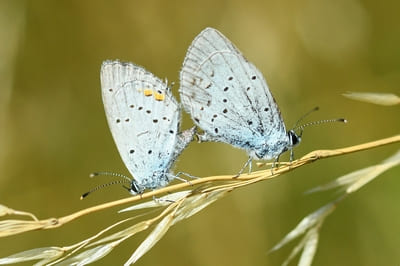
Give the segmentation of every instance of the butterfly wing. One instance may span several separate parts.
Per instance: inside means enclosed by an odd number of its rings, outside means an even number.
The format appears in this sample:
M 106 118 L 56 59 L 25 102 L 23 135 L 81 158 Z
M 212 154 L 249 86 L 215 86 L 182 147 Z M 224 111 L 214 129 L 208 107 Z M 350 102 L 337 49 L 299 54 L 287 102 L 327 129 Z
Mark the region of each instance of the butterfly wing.
M 182 104 L 197 125 L 205 131 L 204 139 L 228 143 L 240 148 L 246 149 L 250 154 L 257 152 L 257 157 L 267 159 L 278 156 L 282 152 L 281 148 L 282 144 L 276 142 L 287 142 L 286 130 L 278 107 L 260 71 L 244 57 L 241 53 L 228 39 L 215 29 L 205 28 L 194 40 L 188 50 L 184 61 L 180 76 L 181 83 L 180 92 Z
M 171 93 L 167 85 L 154 75 L 143 68 L 130 63 L 122 63 L 118 61 L 107 61 L 102 64 L 101 75 L 102 96 L 109 126 L 121 157 L 126 166 L 139 185 L 151 189 L 164 186 L 169 182 L 167 174 L 175 159 L 182 150 L 178 133 L 180 120 L 180 107 Z M 179 147 L 178 152 L 176 148 L 177 142 Z

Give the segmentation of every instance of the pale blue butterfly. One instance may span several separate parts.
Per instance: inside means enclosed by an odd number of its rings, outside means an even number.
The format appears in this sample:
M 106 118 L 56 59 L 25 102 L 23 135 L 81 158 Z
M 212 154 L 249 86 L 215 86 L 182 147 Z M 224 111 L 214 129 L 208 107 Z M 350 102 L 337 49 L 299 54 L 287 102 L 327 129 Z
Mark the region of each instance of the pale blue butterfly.
M 133 178 L 128 189 L 133 194 L 141 193 L 146 189 L 155 189 L 166 186 L 171 180 L 178 177 L 169 172 L 176 159 L 192 139 L 195 132 L 194 127 L 179 134 L 181 114 L 179 105 L 173 96 L 167 84 L 143 68 L 131 63 L 123 63 L 119 61 L 104 61 L 101 68 L 101 78 L 102 96 L 106 115 L 111 132 L 122 159 Z
M 241 173 L 248 164 L 251 171 L 251 159 L 275 159 L 275 163 L 281 154 L 287 150 L 291 150 L 291 161 L 293 157 L 293 147 L 300 143 L 303 126 L 299 135 L 293 130 L 287 131 L 279 109 L 274 98 L 269 90 L 266 82 L 260 71 L 242 55 L 240 51 L 223 35 L 218 31 L 212 28 L 205 28 L 193 41 L 187 52 L 180 74 L 180 92 L 181 100 L 185 110 L 190 114 L 195 124 L 203 130 L 204 134 L 199 136 L 201 141 L 213 141 L 227 143 L 239 148 L 246 150 L 249 155 L 249 159 L 240 172 Z

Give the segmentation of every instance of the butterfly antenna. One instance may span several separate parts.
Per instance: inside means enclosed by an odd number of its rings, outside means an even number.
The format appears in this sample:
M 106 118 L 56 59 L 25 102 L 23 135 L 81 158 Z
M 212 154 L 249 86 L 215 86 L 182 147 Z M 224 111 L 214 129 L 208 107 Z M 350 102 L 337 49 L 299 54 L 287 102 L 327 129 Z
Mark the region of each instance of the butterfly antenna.
M 81 200 L 88 196 L 90 194 L 91 194 L 96 191 L 112 185 L 119 184 L 129 183 L 132 181 L 124 180 L 117 180 L 104 184 L 98 185 L 98 186 L 83 194 L 82 194 L 80 198 Z
M 90 177 L 93 178 L 93 177 L 102 175 L 103 176 L 109 176 L 118 177 L 128 180 L 130 182 L 133 180 L 129 177 L 122 174 L 111 172 L 103 171 L 101 172 L 95 172 L 90 174 Z
M 298 120 L 292 128 L 295 129 L 296 129 L 299 123 L 305 118 L 312 113 L 319 110 L 319 107 L 317 106 L 315 107 L 306 113 L 298 119 Z
M 338 118 L 336 119 L 330 119 L 315 121 L 307 123 L 303 125 L 299 126 L 293 129 L 295 130 L 295 131 L 299 129 L 300 131 L 299 137 L 301 137 L 303 132 L 304 128 L 312 125 L 316 125 L 324 123 L 336 122 L 340 122 L 347 123 L 347 120 L 343 118 Z

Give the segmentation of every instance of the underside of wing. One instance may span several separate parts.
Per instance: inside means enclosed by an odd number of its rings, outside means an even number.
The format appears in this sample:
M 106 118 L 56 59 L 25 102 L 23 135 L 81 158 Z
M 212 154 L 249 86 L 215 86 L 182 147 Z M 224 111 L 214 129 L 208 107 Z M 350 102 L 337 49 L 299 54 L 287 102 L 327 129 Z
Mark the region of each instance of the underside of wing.
M 116 61 L 107 61 L 102 65 L 101 77 L 103 101 L 109 126 L 120 154 L 129 171 L 139 183 L 148 183 L 152 176 L 168 172 L 174 160 L 174 151 L 178 136 L 180 116 L 179 106 L 165 83 L 151 73 L 140 67 L 133 64 Z
M 264 144 L 267 136 L 273 135 L 278 138 L 286 136 L 286 131 L 278 107 L 260 71 L 244 57 L 236 47 L 225 37 L 215 29 L 207 28 L 198 35 L 189 48 L 181 72 L 181 82 L 180 93 L 182 103 L 186 111 L 190 113 L 196 124 L 205 131 L 211 140 L 225 142 L 246 149 L 252 149 Z

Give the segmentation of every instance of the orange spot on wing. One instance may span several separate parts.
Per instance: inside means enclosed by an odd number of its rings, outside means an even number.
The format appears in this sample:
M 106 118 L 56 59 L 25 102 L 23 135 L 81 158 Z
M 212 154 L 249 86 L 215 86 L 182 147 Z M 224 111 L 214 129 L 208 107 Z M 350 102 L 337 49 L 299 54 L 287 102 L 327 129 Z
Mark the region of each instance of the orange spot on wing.
M 153 90 L 149 89 L 145 89 L 144 91 L 144 95 L 146 96 L 150 96 L 153 95 Z
M 165 99 L 165 95 L 164 94 L 156 93 L 154 96 L 155 100 L 159 101 L 163 101 Z

